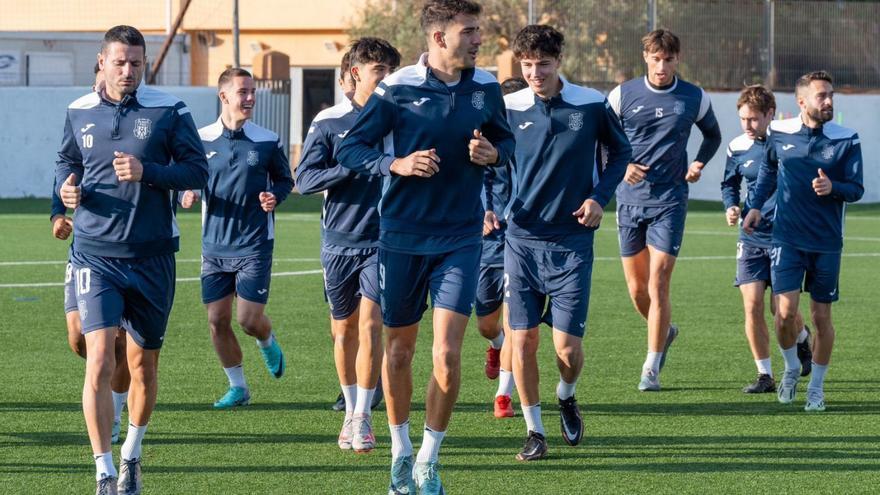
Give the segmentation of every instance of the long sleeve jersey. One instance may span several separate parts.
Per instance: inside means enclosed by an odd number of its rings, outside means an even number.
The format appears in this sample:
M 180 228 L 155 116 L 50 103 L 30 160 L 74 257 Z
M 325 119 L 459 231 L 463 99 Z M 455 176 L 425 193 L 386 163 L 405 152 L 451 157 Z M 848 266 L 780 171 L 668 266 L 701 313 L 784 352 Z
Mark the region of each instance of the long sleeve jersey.
M 859 136 L 855 131 L 830 122 L 816 129 L 805 126 L 799 116 L 795 118 L 771 122 L 764 155 L 751 208 L 762 208 L 775 189 L 777 199 L 773 230 L 773 242 L 792 246 L 805 251 L 834 253 L 842 250 L 844 223 L 845 203 L 858 201 L 864 193 L 862 156 Z M 812 182 L 817 176 L 820 168 L 832 182 L 832 192 L 826 196 L 818 196 L 813 189 Z
M 303 147 L 300 161 L 295 172 L 295 180 L 297 188 L 301 194 L 324 192 L 322 215 L 322 246 L 326 251 L 341 248 L 345 251 L 352 249 L 372 249 L 378 245 L 379 231 L 379 218 L 378 205 L 381 194 L 382 180 L 379 176 L 357 173 L 340 165 L 333 154 L 339 144 L 353 126 L 362 109 L 348 100 L 322 111 L 315 117 L 309 130 Z
M 201 142 L 189 110 L 181 100 L 149 86 L 142 86 L 134 93 L 126 96 L 118 103 L 111 102 L 94 92 L 77 99 L 68 108 L 63 139 L 56 164 L 56 193 L 72 172 L 82 188 L 81 202 L 75 213 L 74 232 L 74 250 L 93 255 L 122 258 L 146 257 L 177 252 L 179 235 L 172 207 L 172 190 L 201 189 L 207 180 L 207 164 Z M 138 157 L 144 167 L 140 182 L 120 182 L 112 165 L 115 150 Z
M 746 181 L 747 196 L 740 213 L 743 219 L 750 209 L 755 192 L 759 171 L 764 158 L 766 139 L 753 140 L 743 133 L 728 144 L 727 157 L 724 175 L 721 185 L 722 198 L 725 210 L 734 206 L 740 206 L 742 180 Z M 762 221 L 751 235 L 740 229 L 740 241 L 761 248 L 770 248 L 772 241 L 772 224 L 776 206 L 775 189 L 761 209 Z
M 480 243 L 483 210 L 480 197 L 485 168 L 470 162 L 468 144 L 475 130 L 480 130 L 498 151 L 497 165 L 504 165 L 513 153 L 514 141 L 506 120 L 500 86 L 492 75 L 479 69 L 464 70 L 458 83 L 451 87 L 437 78 L 426 64 L 427 55 L 423 55 L 418 64 L 402 68 L 382 81 L 336 152 L 338 163 L 357 172 L 386 176 L 380 205 L 380 245 L 386 249 L 415 254 L 427 254 L 448 252 L 462 246 Z M 390 166 L 396 157 L 404 157 L 415 151 L 435 149 L 440 159 L 439 172 L 429 178 L 390 176 Z M 376 149 L 378 143 L 384 143 L 383 152 Z
M 610 200 L 623 177 L 632 154 L 630 145 L 618 119 L 603 95 L 597 91 L 572 84 L 562 79 L 562 89 L 559 94 L 545 101 L 528 88 L 505 96 L 508 121 L 515 134 L 516 142 L 514 165 L 516 178 L 507 219 L 509 223 L 507 235 L 526 238 L 551 239 L 559 236 L 592 234 L 592 230 L 581 225 L 572 213 L 580 208 L 586 199 L 592 199 L 604 208 Z M 607 146 L 608 154 L 606 167 L 602 170 L 600 164 L 600 145 Z
M 284 152 L 284 147 L 277 134 L 248 121 L 239 130 L 232 130 L 225 127 L 220 118 L 214 123 L 199 129 L 209 166 L 209 176 L 202 201 L 202 251 L 205 256 L 229 258 L 271 254 L 274 247 L 274 212 L 265 212 L 260 206 L 259 193 L 268 192 L 274 194 L 277 204 L 281 204 L 292 191 L 293 185 L 288 160 Z
M 700 88 L 676 77 L 672 85 L 664 90 L 652 87 L 645 76 L 625 82 L 614 89 L 608 96 L 611 106 L 620 118 L 633 150 L 632 162 L 650 166 L 646 179 L 635 185 L 620 183 L 617 192 L 618 203 L 647 206 L 660 206 L 685 202 L 688 197 L 688 186 L 685 178 L 688 168 L 687 145 L 692 127 L 695 123 L 703 135 L 703 141 L 695 160 L 707 164 L 721 144 L 720 128 L 713 112 L 709 96 Z
M 54 218 L 57 215 L 66 215 L 67 211 L 66 207 L 63 203 L 59 196 L 60 187 L 57 183 L 57 179 L 53 178 L 53 184 L 51 200 L 50 219 Z
M 483 237 L 482 245 L 481 264 L 488 266 L 503 266 L 505 237 L 507 222 L 503 217 L 511 198 L 512 186 L 512 164 L 509 162 L 503 166 L 489 167 L 485 171 L 483 191 L 483 205 L 485 210 L 494 212 L 500 224 L 500 228 L 491 232 Z

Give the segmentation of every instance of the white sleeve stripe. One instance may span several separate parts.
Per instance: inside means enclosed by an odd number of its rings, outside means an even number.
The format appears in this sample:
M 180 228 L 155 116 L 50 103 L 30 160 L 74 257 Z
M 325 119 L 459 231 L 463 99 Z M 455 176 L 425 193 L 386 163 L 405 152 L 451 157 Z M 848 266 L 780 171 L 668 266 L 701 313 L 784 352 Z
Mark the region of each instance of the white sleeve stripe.
M 696 121 L 698 122 L 704 118 L 711 106 L 711 102 L 708 93 L 701 89 L 701 100 L 699 112 Z
M 378 86 L 377 86 L 374 92 L 380 96 L 384 96 L 385 92 L 386 91 L 382 88 Z
M 183 107 L 177 110 L 178 115 L 182 116 L 190 113 L 190 109 L 189 111 L 188 107 Z
M 616 86 L 608 95 L 607 99 L 613 111 L 620 117 L 621 111 L 621 91 L 620 86 Z
M 854 145 L 857 144 L 860 144 L 860 139 L 856 139 L 852 141 L 853 146 Z

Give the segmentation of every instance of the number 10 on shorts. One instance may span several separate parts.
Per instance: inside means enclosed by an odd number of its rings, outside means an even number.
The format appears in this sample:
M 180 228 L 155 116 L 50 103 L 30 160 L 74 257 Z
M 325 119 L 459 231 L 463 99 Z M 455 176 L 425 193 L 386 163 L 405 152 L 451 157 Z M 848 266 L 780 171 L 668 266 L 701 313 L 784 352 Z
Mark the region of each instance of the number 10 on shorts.
M 90 291 L 91 281 L 91 272 L 90 268 L 79 268 L 75 270 L 76 282 L 76 292 L 77 296 L 81 295 L 86 294 Z

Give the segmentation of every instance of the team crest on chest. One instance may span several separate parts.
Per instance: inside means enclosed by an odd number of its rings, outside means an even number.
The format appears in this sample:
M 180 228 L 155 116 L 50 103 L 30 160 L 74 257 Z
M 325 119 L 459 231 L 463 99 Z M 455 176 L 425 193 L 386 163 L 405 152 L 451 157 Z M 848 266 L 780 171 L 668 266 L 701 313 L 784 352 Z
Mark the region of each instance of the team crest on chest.
M 569 115 L 568 123 L 569 127 L 572 131 L 580 130 L 583 126 L 583 112 L 574 112 Z
M 677 115 L 683 115 L 685 112 L 685 103 L 682 101 L 676 101 L 673 106 L 673 112 Z
M 133 132 L 136 138 L 143 140 L 147 139 L 151 135 L 151 131 L 152 121 L 147 118 L 140 118 L 136 119 L 134 128 Z
M 259 162 L 259 155 L 258 151 L 254 150 L 250 150 L 247 155 L 246 162 L 248 166 L 254 166 L 258 164 Z
M 485 91 L 477 91 L 472 94 L 472 104 L 475 109 L 480 110 L 484 109 L 485 101 Z
M 831 145 L 827 144 L 826 144 L 821 151 L 821 157 L 825 160 L 829 160 L 833 158 L 834 154 L 834 149 Z

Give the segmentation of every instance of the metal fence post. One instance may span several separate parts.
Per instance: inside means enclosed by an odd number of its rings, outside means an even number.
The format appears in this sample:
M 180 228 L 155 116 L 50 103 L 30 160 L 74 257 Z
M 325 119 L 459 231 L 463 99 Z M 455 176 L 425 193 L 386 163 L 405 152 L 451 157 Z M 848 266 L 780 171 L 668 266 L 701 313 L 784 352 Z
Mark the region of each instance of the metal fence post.
M 771 89 L 775 89 L 776 81 L 775 46 L 775 0 L 765 0 L 765 32 L 767 48 L 767 71 L 765 77 L 765 85 Z
M 647 16 L 647 27 L 649 32 L 657 29 L 657 0 L 646 0 Z

